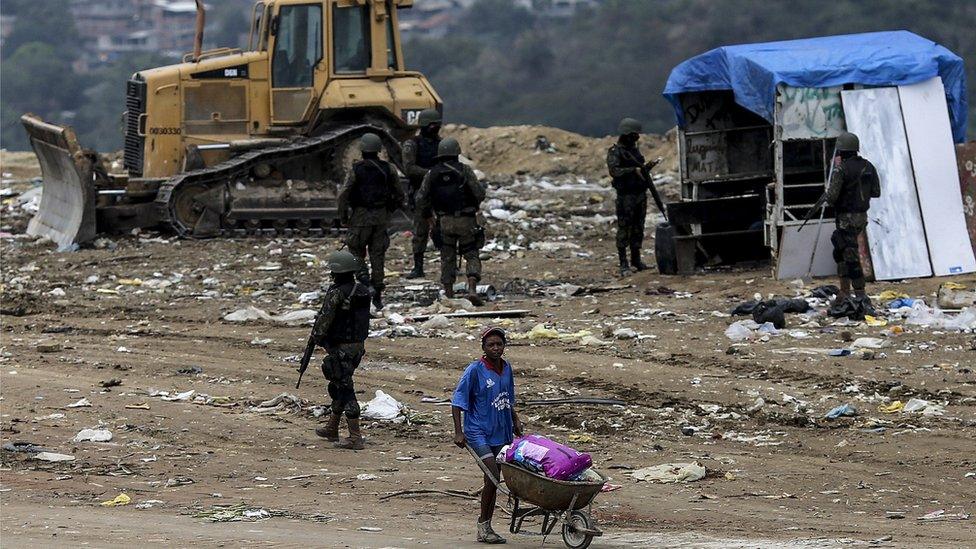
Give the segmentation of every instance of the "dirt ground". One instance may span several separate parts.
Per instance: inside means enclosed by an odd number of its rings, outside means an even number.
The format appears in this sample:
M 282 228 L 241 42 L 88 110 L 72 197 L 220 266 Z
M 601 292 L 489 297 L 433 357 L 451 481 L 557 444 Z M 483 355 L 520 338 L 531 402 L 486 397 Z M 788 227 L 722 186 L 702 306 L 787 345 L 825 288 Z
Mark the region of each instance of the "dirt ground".
M 230 322 L 222 317 L 249 305 L 277 315 L 318 305 L 300 296 L 320 289 L 328 276 L 323 260 L 339 241 L 277 238 L 187 241 L 152 232 L 102 239 L 93 247 L 63 254 L 17 232 L 21 215 L 9 204 L 3 218 L 0 356 L 0 437 L 3 443 L 28 442 L 75 459 L 51 464 L 23 452 L 0 451 L 0 535 L 4 547 L 63 545 L 435 547 L 472 547 L 478 503 L 468 497 L 437 493 L 399 495 L 404 490 L 476 491 L 480 473 L 468 455 L 451 444 L 450 408 L 444 405 L 465 365 L 480 355 L 476 335 L 487 322 L 500 322 L 514 337 L 505 355 L 513 363 L 521 416 L 527 429 L 585 450 L 619 489 L 596 497 L 592 514 L 606 534 L 593 547 L 976 547 L 973 519 L 951 520 L 976 508 L 976 340 L 971 333 L 926 329 L 893 319 L 888 326 L 838 326 L 825 317 L 806 324 L 795 314 L 782 334 L 735 344 L 725 336 L 731 308 L 759 293 L 791 297 L 817 286 L 771 280 L 768 265 L 718 269 L 687 277 L 665 277 L 649 270 L 620 280 L 615 274 L 610 192 L 598 183 L 555 183 L 513 174 L 492 184 L 489 194 L 490 243 L 484 252 L 485 278 L 501 294 L 487 309 L 528 309 L 525 319 L 401 323 L 396 316 L 458 308 L 458 303 L 434 303 L 429 287 L 400 278 L 408 268 L 409 237 L 396 233 L 389 256 L 388 306 L 374 321 L 366 359 L 356 378 L 361 403 L 381 389 L 408 407 L 410 423 L 366 422 L 367 451 L 337 451 L 314 435 L 316 407 L 328 404 L 324 379 L 314 363 L 296 391 L 296 367 L 309 327 L 269 321 Z M 677 485 L 635 481 L 628 473 L 647 466 L 696 461 L 707 468 L 705 479 Z M 889 289 L 931 302 L 943 278 L 869 285 L 872 295 Z M 863 335 L 886 342 L 870 359 L 826 354 Z M 575 396 L 623 399 L 627 406 L 525 405 L 526 401 Z M 943 407 L 943 413 L 882 413 L 878 406 L 915 397 Z M 109 442 L 71 442 L 85 427 L 110 430 Z M 858 410 L 856 416 L 825 420 L 826 411 L 848 402 Z M 539 547 L 540 536 L 508 534 L 510 547 Z M 539 323 L 563 335 L 553 340 L 528 336 Z M 99 505 L 124 493 L 132 502 L 119 508 Z M 298 398 L 267 406 L 257 405 L 284 393 Z M 614 330 L 631 327 L 637 338 L 615 339 Z M 495 529 L 507 535 L 506 515 L 497 511 Z M 952 280 L 973 288 L 976 277 L 967 275 Z M 943 520 L 919 519 L 945 509 Z M 558 531 L 545 545 L 561 547 Z

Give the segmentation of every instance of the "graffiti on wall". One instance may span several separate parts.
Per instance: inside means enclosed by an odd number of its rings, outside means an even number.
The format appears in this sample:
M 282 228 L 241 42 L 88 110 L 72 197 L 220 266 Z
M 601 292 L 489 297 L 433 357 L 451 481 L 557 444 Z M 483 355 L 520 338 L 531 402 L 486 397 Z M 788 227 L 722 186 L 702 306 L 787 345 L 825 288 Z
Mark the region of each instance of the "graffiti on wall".
M 964 212 L 971 242 L 976 252 L 976 143 L 971 143 L 956 145 L 956 153 L 959 171 L 963 205 Z
M 779 122 L 782 129 L 782 139 L 818 139 L 835 137 L 846 128 L 840 93 L 843 87 L 813 88 L 800 88 L 780 86 L 777 100 L 780 104 L 779 115 Z

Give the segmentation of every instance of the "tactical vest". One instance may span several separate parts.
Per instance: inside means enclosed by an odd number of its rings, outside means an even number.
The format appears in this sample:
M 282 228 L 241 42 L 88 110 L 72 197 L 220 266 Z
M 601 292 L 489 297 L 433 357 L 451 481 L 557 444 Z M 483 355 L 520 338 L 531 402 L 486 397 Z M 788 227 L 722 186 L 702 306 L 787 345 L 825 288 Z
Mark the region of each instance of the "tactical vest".
M 843 179 L 842 188 L 835 209 L 839 213 L 863 213 L 868 211 L 871 198 L 880 196 L 880 184 L 875 167 L 867 160 L 859 156 L 854 156 L 843 161 Z
M 429 138 L 421 134 L 412 138 L 416 147 L 416 158 L 415 162 L 417 166 L 428 170 L 436 164 L 437 156 L 437 150 L 440 142 L 440 138 Z M 422 177 L 417 178 L 412 178 L 411 183 L 418 189 L 422 182 Z
M 438 164 L 431 169 L 428 175 L 430 179 L 431 207 L 437 215 L 475 215 L 479 206 L 478 202 L 471 190 L 465 182 L 464 171 L 464 165 L 457 161 L 451 161 Z
M 637 172 L 630 172 L 622 176 L 613 178 L 612 187 L 620 194 L 638 194 L 647 191 L 647 183 Z M 644 162 L 644 157 L 637 148 L 628 148 L 624 147 L 618 143 L 612 146 L 618 151 L 618 157 L 620 160 L 619 168 L 635 168 L 642 169 Z
M 354 182 L 350 197 L 350 203 L 352 207 L 358 207 L 374 209 L 386 207 L 390 200 L 388 182 L 392 176 L 389 165 L 382 161 L 376 160 L 363 160 L 355 162 L 353 166 Z
M 357 343 L 365 341 L 368 335 L 369 323 L 370 292 L 367 286 L 356 282 L 349 282 L 336 287 L 342 297 L 333 320 L 328 329 L 325 338 L 328 344 Z

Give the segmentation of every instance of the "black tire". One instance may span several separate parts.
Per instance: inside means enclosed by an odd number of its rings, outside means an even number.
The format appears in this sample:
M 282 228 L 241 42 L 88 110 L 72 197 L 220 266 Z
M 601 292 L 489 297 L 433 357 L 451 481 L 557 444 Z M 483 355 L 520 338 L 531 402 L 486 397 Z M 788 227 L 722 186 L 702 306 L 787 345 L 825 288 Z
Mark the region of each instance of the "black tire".
M 655 253 L 658 270 L 660 274 L 671 275 L 677 274 L 678 268 L 674 226 L 664 222 L 657 225 L 655 233 Z
M 562 527 L 562 538 L 567 548 L 574 549 L 584 549 L 588 547 L 592 540 L 593 536 L 579 531 L 578 529 L 591 529 L 591 522 L 588 516 L 584 513 L 580 511 L 572 511 L 570 515 L 564 523 Z

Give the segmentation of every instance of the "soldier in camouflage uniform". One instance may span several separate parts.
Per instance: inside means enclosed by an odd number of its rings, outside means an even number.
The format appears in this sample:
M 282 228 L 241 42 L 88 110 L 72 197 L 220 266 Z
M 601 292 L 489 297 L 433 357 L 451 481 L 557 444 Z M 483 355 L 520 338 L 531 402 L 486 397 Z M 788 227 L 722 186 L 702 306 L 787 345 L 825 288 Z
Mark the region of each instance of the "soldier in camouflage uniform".
M 346 242 L 350 251 L 362 261 L 365 276 L 365 258 L 368 251 L 371 274 L 369 278 L 373 291 L 373 303 L 378 310 L 383 307 L 381 296 L 385 287 L 384 276 L 385 255 L 390 243 L 388 229 L 390 214 L 403 205 L 403 196 L 396 169 L 391 163 L 381 160 L 378 155 L 383 145 L 377 134 L 368 133 L 362 136 L 360 144 L 363 159 L 354 163 L 338 196 L 338 211 L 342 224 L 348 227 Z
M 453 287 L 457 271 L 457 254 L 461 255 L 466 261 L 467 291 L 469 299 L 476 305 L 480 304 L 476 289 L 481 276 L 480 248 L 484 245 L 484 229 L 478 223 L 477 216 L 481 202 L 486 198 L 486 189 L 478 180 L 472 169 L 459 161 L 460 145 L 454 137 L 442 140 L 438 148 L 438 162 L 425 177 L 417 196 L 417 207 L 435 230 L 441 233 L 441 282 L 448 297 L 454 297 Z
M 631 118 L 624 118 L 619 125 L 618 131 L 619 137 L 617 143 L 610 147 L 607 154 L 607 164 L 613 187 L 616 192 L 616 205 L 617 228 L 616 239 L 621 277 L 630 274 L 632 266 L 637 272 L 649 268 L 641 260 L 640 253 L 644 236 L 644 230 L 647 208 L 647 192 L 652 184 L 647 171 L 659 161 L 646 162 L 637 145 L 643 127 L 639 122 Z M 627 251 L 630 247 L 630 263 L 628 263 Z
M 364 449 L 364 445 L 359 423 L 360 409 L 354 390 L 353 375 L 365 354 L 364 342 L 368 334 L 370 293 L 368 288 L 357 280 L 356 273 L 362 266 L 360 260 L 347 251 L 336 251 L 329 256 L 328 262 L 334 282 L 327 290 L 313 328 L 313 336 L 317 344 L 325 349 L 327 354 L 322 364 L 322 371 L 328 382 L 328 393 L 332 399 L 331 414 L 325 425 L 316 429 L 316 435 L 337 443 L 335 447 L 356 450 Z M 342 414 L 346 417 L 350 437 L 339 443 L 338 428 Z
M 438 145 L 441 141 L 439 134 L 442 120 L 441 115 L 436 109 L 426 109 L 419 114 L 418 121 L 420 128 L 419 134 L 406 140 L 402 146 L 402 155 L 405 171 L 410 183 L 409 204 L 414 210 L 414 222 L 412 242 L 414 265 L 412 270 L 405 276 L 409 279 L 424 277 L 423 265 L 425 252 L 430 235 L 428 221 L 416 207 L 415 196 L 421 185 L 426 174 L 436 163 Z
M 839 303 L 849 297 L 853 287 L 855 300 L 870 308 L 870 301 L 865 291 L 865 281 L 860 261 L 858 239 L 867 226 L 867 215 L 871 198 L 880 197 L 880 183 L 877 170 L 869 161 L 858 155 L 859 139 L 854 133 L 844 132 L 838 138 L 836 144 L 837 155 L 834 159 L 834 165 L 826 193 L 826 203 L 834 208 L 836 228 L 831 238 L 834 259 L 837 264 L 840 283 L 840 294 L 835 302 Z

